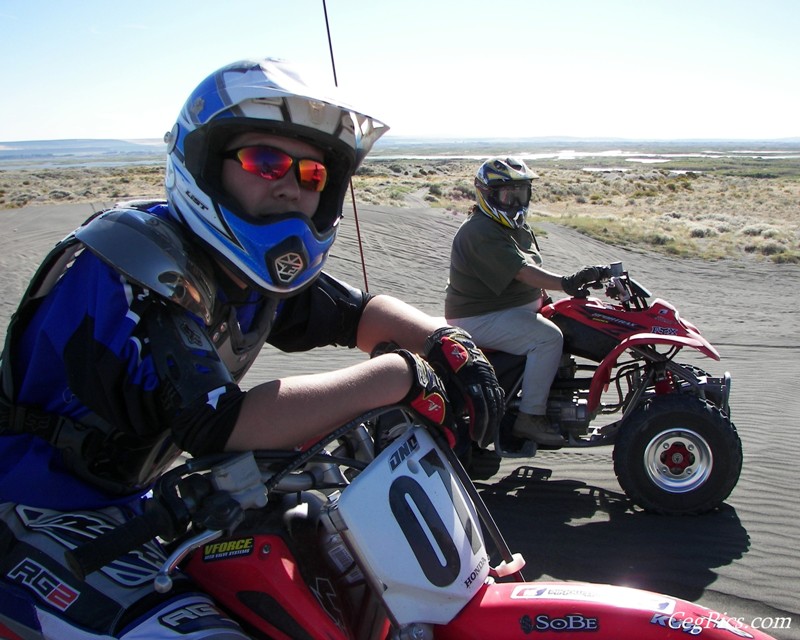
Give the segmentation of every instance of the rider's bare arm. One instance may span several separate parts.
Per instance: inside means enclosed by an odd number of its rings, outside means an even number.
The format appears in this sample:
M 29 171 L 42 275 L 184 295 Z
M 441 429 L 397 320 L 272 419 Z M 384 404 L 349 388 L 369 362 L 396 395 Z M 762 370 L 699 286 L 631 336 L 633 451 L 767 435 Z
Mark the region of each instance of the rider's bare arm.
M 411 373 L 405 360 L 397 354 L 386 354 L 347 368 L 330 372 L 284 378 L 259 385 L 248 391 L 235 426 L 227 444 L 228 451 L 267 448 L 288 448 L 328 433 L 332 427 L 342 424 L 367 410 L 402 401 L 411 386 Z M 379 295 L 369 300 L 358 324 L 357 346 L 369 354 L 379 343 L 390 341 L 413 352 L 421 353 L 427 337 L 444 323 L 391 296 Z
M 562 290 L 562 276 L 553 273 L 531 264 L 525 264 L 516 275 L 515 279 L 532 287 L 551 290 Z
M 398 299 L 387 295 L 377 295 L 369 301 L 362 315 L 358 330 L 357 343 L 358 348 L 369 353 L 380 343 L 390 341 L 405 349 L 422 354 L 426 338 L 437 329 L 446 324 L 445 319 L 433 317 Z
M 236 423 L 226 446 L 227 450 L 291 448 L 326 434 L 332 429 L 373 408 L 400 402 L 408 392 L 411 384 L 411 374 L 407 362 L 398 354 L 386 354 L 343 369 L 322 373 L 289 377 L 260 384 L 247 392 Z

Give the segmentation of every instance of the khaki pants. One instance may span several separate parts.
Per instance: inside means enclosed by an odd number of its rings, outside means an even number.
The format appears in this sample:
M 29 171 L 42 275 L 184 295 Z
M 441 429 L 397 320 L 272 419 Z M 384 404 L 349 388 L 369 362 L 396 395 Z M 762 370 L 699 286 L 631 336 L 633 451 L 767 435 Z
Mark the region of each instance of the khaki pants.
M 513 354 L 526 356 L 526 361 L 520 406 L 522 412 L 537 415 L 545 415 L 549 390 L 560 363 L 563 343 L 563 337 L 559 328 L 553 323 L 539 314 L 541 299 L 525 305 L 481 315 L 463 318 L 447 318 L 448 323 L 462 328 L 469 332 L 479 347 L 507 352 Z

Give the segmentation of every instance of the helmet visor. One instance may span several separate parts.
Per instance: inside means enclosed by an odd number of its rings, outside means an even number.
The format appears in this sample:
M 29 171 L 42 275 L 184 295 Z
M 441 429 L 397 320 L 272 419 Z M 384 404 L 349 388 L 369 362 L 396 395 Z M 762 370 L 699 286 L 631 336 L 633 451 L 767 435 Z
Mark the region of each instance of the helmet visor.
M 530 201 L 531 195 L 531 185 L 527 182 L 522 183 L 518 182 L 505 185 L 500 185 L 494 189 L 494 200 L 504 207 L 526 207 Z
M 297 180 L 300 187 L 313 192 L 321 192 L 325 188 L 328 177 L 328 171 L 324 163 L 314 159 L 304 158 L 298 159 L 277 148 L 261 145 L 243 147 L 231 150 L 223 154 L 223 158 L 236 160 L 242 167 L 246 171 L 269 181 L 281 179 L 294 167 Z

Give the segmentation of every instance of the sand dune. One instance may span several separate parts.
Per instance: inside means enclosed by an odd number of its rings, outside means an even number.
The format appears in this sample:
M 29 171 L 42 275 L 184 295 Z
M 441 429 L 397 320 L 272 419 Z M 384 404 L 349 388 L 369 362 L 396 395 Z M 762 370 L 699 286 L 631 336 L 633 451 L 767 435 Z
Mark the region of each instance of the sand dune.
M 796 458 L 800 401 L 795 382 L 800 378 L 800 324 L 796 305 L 800 268 L 751 263 L 680 260 L 604 245 L 557 226 L 546 226 L 539 239 L 549 269 L 566 272 L 585 264 L 623 260 L 633 276 L 658 296 L 673 302 L 720 350 L 722 362 L 702 361 L 702 366 L 715 374 L 728 369 L 733 377 L 732 416 L 744 443 L 744 467 L 740 481 L 721 512 L 698 517 L 674 518 L 647 515 L 633 509 L 614 478 L 610 448 L 541 453 L 531 460 L 505 460 L 498 466 L 486 461 L 479 487 L 513 549 L 527 557 L 526 578 L 609 582 L 644 588 L 685 598 L 758 624 L 781 617 L 781 629 L 764 629 L 778 638 L 800 638 L 800 529 L 800 477 Z M 435 315 L 441 315 L 450 240 L 462 217 L 439 210 L 366 206 L 358 208 L 370 291 L 394 294 Z M 0 325 L 4 337 L 7 321 L 39 260 L 53 244 L 93 211 L 85 205 L 37 206 L 1 212 L 0 267 Z M 273 376 L 338 367 L 365 356 L 344 350 L 325 349 L 315 354 L 288 357 L 268 348 L 249 375 L 249 385 Z M 331 272 L 363 287 L 353 214 L 349 211 L 329 265 Z

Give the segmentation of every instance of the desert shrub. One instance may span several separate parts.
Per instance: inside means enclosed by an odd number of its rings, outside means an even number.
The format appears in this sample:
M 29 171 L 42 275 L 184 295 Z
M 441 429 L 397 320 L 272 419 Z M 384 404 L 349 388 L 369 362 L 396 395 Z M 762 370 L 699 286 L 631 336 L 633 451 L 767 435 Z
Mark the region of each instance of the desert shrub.
M 457 184 L 450 190 L 449 195 L 451 199 L 459 200 L 468 199 L 473 199 L 474 195 L 472 186 L 467 184 Z
M 749 225 L 745 227 L 740 231 L 742 235 L 754 237 L 755 236 L 760 236 L 767 228 L 767 226 L 763 224 L 757 224 L 755 225 Z
M 365 163 L 360 166 L 355 175 L 365 177 L 369 176 L 382 175 L 382 172 L 378 171 L 376 167 L 369 164 Z
M 692 226 L 690 229 L 690 236 L 693 238 L 701 238 L 712 237 L 718 235 L 718 231 L 714 228 L 703 226 Z
M 767 242 L 759 247 L 760 253 L 766 256 L 772 256 L 783 252 L 786 248 L 784 245 L 778 242 Z
M 653 232 L 645 236 L 646 241 L 650 244 L 654 246 L 658 246 L 662 247 L 671 243 L 676 239 L 671 235 L 660 232 Z
M 787 250 L 783 252 L 771 257 L 773 262 L 779 264 L 796 264 L 800 263 L 800 252 L 796 251 Z

